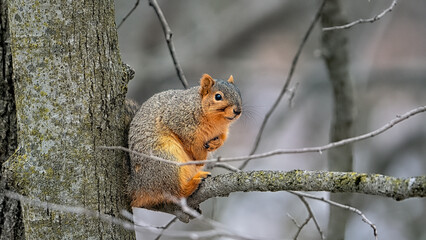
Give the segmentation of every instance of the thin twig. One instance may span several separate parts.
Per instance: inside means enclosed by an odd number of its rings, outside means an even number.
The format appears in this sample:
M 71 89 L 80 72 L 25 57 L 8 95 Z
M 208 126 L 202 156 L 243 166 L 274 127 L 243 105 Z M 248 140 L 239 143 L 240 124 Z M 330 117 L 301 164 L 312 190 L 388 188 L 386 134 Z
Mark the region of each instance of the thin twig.
M 296 227 L 300 228 L 300 226 L 297 222 L 296 220 L 291 214 L 287 213 L 287 215 L 290 219 L 295 225 Z
M 114 150 L 120 150 L 143 157 L 154 160 L 162 162 L 179 166 L 181 166 L 182 163 L 165 159 L 151 155 L 148 155 L 140 152 L 134 151 L 124 147 L 120 146 L 98 146 L 97 148 L 101 149 Z M 196 164 L 198 163 L 193 163 Z
M 155 240 L 159 240 L 163 235 L 164 231 L 168 229 L 178 218 L 179 217 L 175 217 L 170 221 L 163 227 L 162 226 L 162 230 L 161 232 L 155 239 Z
M 322 201 L 331 205 L 334 206 L 344 209 L 348 210 L 357 214 L 362 218 L 362 222 L 363 221 L 369 225 L 373 230 L 373 233 L 376 240 L 378 239 L 377 229 L 375 225 L 358 209 L 350 206 L 345 205 L 326 199 L 322 197 L 318 197 L 313 195 L 299 192 L 289 191 L 287 192 L 289 192 L 296 195 L 317 200 Z
M 299 86 L 299 82 L 296 82 L 295 86 L 291 89 L 289 91 L 290 95 L 288 101 L 290 109 L 291 108 L 293 108 L 293 100 L 295 96 L 298 86 Z
M 309 215 L 306 221 L 308 221 L 311 219 L 312 219 L 320 235 L 321 239 L 322 240 L 326 239 L 318 223 L 308 202 L 306 201 L 305 196 L 302 195 L 297 192 L 291 191 L 288 192 L 291 193 L 299 197 L 299 198 L 305 206 L 307 210 Z M 297 238 L 298 234 L 294 237 Z M 301 229 L 300 230 L 301 232 Z
M 213 164 L 212 168 L 216 167 L 221 168 L 228 170 L 232 172 L 237 172 L 241 171 L 240 169 L 228 164 L 224 163 L 220 163 L 222 162 L 218 163 L 214 163 L 214 166 Z
M 239 161 L 247 159 L 258 159 L 267 157 L 275 155 L 288 154 L 297 154 L 302 153 L 317 152 L 321 154 L 325 151 L 334 148 L 339 147 L 351 143 L 356 142 L 370 138 L 380 134 L 391 128 L 395 125 L 415 115 L 426 111 L 426 106 L 422 106 L 409 111 L 402 115 L 399 115 L 383 126 L 371 132 L 365 134 L 350 138 L 341 140 L 336 142 L 333 142 L 323 146 L 291 149 L 280 149 L 265 153 L 248 156 L 241 157 L 225 158 L 220 159 L 221 162 L 226 162 Z M 200 164 L 210 162 L 214 162 L 214 160 L 207 160 L 205 161 L 197 161 L 197 164 Z
M 20 201 L 21 203 L 45 209 L 70 213 L 73 213 L 79 215 L 83 215 L 100 219 L 104 221 L 119 225 L 128 230 L 135 230 L 135 226 L 132 223 L 119 218 L 114 217 L 110 215 L 101 213 L 97 211 L 91 210 L 81 207 L 71 206 L 67 206 L 48 202 L 44 202 L 39 200 L 29 198 L 17 193 L 7 190 L 3 193 L 9 198 L 14 199 Z
M 182 69 L 177 59 L 176 54 L 176 53 L 172 39 L 173 34 L 167 22 L 161 9 L 156 0 L 148 0 L 149 4 L 155 11 L 161 24 L 170 53 L 176 70 L 178 76 L 185 89 L 189 88 L 188 87 L 188 84 Z
M 133 12 L 138 6 L 140 1 L 141 0 L 137 0 L 134 6 L 133 7 L 122 20 L 118 26 L 117 28 L 118 30 L 121 26 Z
M 235 232 L 224 225 L 211 219 L 206 218 L 201 214 L 197 211 L 189 206 L 187 203 L 187 199 L 183 198 L 179 199 L 173 198 L 173 202 L 180 207 L 181 207 L 182 211 L 191 216 L 209 225 L 218 231 L 217 236 L 232 237 L 230 238 L 237 239 L 241 239 L 246 240 L 253 239 L 238 234 L 232 233 Z M 220 229 L 222 232 L 221 234 L 219 231 Z
M 310 213 L 307 218 L 305 220 L 301 225 L 295 225 L 299 228 L 298 229 L 293 239 L 296 240 L 297 240 L 298 237 L 302 230 L 309 222 L 311 218 L 311 217 Z M 303 199 L 303 197 L 300 198 Z M 295 223 L 295 220 L 294 221 Z
M 386 14 L 389 12 L 391 12 L 396 4 L 397 4 L 397 0 L 393 0 L 393 1 L 390 6 L 379 14 L 374 17 L 367 19 L 360 19 L 350 23 L 340 26 L 327 27 L 322 29 L 324 31 L 338 30 L 351 28 L 352 27 L 358 24 L 365 23 L 372 23 L 380 19 Z
M 306 198 L 301 198 L 303 199 L 302 202 L 306 204 L 305 205 L 308 211 L 311 216 L 314 223 L 320 235 L 321 239 L 322 240 L 326 239 L 325 238 L 323 231 L 322 231 L 316 218 L 312 211 L 312 210 L 309 205 L 305 199 Z
M 321 15 L 321 13 L 326 1 L 323 0 L 315 16 L 303 38 L 295 55 L 292 62 L 291 67 L 283 87 L 278 97 L 270 109 L 265 116 L 258 133 L 253 147 L 249 155 L 253 155 L 257 149 L 259 145 L 263 131 L 270 117 L 275 110 L 284 95 L 288 90 L 289 85 L 296 67 L 298 60 L 303 48 L 309 37 L 314 27 Z M 238 169 L 244 169 L 250 160 L 251 159 L 247 159 Z
M 164 231 L 164 229 L 147 225 L 145 222 L 144 225 L 138 224 L 131 222 L 133 218 L 132 214 L 126 211 L 121 211 L 121 214 L 130 221 L 125 220 L 114 216 L 102 213 L 82 207 L 74 206 L 70 206 L 41 201 L 36 199 L 32 199 L 11 191 L 6 190 L 3 194 L 9 198 L 17 200 L 24 204 L 27 204 L 31 206 L 62 212 L 71 213 L 78 215 L 91 217 L 120 226 L 127 230 L 141 232 L 141 233 L 150 232 L 157 234 L 162 234 L 166 236 L 175 238 L 196 239 L 212 238 L 220 236 L 233 237 L 237 239 L 248 239 L 246 238 L 231 234 L 223 233 L 221 229 L 217 229 L 202 231 L 174 231 L 168 230 Z
M 247 156 L 234 157 L 224 158 L 218 158 L 206 160 L 202 160 L 192 161 L 184 163 L 180 163 L 141 153 L 119 146 L 99 146 L 100 149 L 120 150 L 144 157 L 167 163 L 174 164 L 180 166 L 199 164 L 213 163 L 222 162 L 228 162 L 241 161 L 249 159 L 251 160 L 264 158 L 276 155 L 287 154 L 299 154 L 304 153 L 317 152 L 321 154 L 325 151 L 334 148 L 342 146 L 346 144 L 352 143 L 364 140 L 378 135 L 388 130 L 397 124 L 402 122 L 413 116 L 426 111 L 426 106 L 422 106 L 414 109 L 407 112 L 402 115 L 397 115 L 397 117 L 393 119 L 389 122 L 381 127 L 375 130 L 365 134 L 331 143 L 322 146 L 301 148 L 291 149 L 279 149 L 272 151 L 264 153 Z

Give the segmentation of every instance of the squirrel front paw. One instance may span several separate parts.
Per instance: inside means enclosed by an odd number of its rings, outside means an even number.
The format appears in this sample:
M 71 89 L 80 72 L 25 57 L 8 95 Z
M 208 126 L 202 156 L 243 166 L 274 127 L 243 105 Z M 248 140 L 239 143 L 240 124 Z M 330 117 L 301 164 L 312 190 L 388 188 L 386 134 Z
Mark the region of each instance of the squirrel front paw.
M 200 180 L 204 180 L 206 178 L 211 176 L 211 173 L 206 171 L 200 171 L 192 178 L 195 179 Z
M 204 144 L 204 148 L 208 151 L 210 152 L 213 151 L 217 150 L 219 147 L 223 145 L 223 142 L 220 137 L 215 137 Z

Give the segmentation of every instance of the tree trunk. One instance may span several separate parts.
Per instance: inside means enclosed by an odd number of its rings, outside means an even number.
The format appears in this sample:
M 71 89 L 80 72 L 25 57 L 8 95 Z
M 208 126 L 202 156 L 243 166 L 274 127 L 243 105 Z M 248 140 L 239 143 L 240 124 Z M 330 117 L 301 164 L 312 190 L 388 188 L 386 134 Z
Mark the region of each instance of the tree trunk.
M 327 66 L 328 71 L 333 90 L 334 107 L 330 132 L 330 142 L 333 142 L 348 138 L 352 136 L 353 111 L 353 97 L 352 88 L 349 76 L 349 65 L 347 47 L 347 40 L 346 31 L 342 30 L 322 32 L 322 47 L 323 57 Z M 328 168 L 332 171 L 343 171 L 348 172 L 352 171 L 352 144 L 348 144 L 341 147 L 329 150 L 328 155 Z M 329 220 L 328 235 L 330 239 L 344 239 L 346 226 L 350 213 L 344 209 L 336 208 L 331 208 Z M 322 26 L 325 27 L 341 25 L 346 21 L 342 13 L 339 0 L 328 0 L 325 5 L 322 17 Z M 331 194 L 331 200 L 344 204 L 350 204 L 351 194 Z
M 103 145 L 126 145 L 124 103 L 128 79 L 120 59 L 116 29 L 114 19 L 114 4 L 113 0 L 91 1 L 78 1 L 16 0 L 9 3 L 9 13 L 12 53 L 18 134 L 18 150 L 12 159 L 8 161 L 6 167 L 13 177 L 15 187 L 21 194 L 37 200 L 73 206 L 78 206 L 115 216 L 120 216 L 120 210 L 128 208 L 128 199 L 125 193 L 126 155 L 122 152 L 105 151 L 96 147 Z M 126 231 L 121 227 L 98 219 L 35 207 L 30 204 L 23 204 L 22 208 L 26 239 L 134 239 L 134 233 Z
M 12 79 L 12 59 L 9 41 L 10 41 L 8 20 L 7 15 L 7 5 L 5 0 L 0 0 L 0 21 L 1 25 L 0 32 L 0 164 L 2 165 L 14 152 L 17 147 L 17 138 L 16 113 L 13 84 Z M 7 239 L 23 239 L 24 231 L 21 214 L 21 207 L 19 202 L 15 200 L 7 198 L 2 194 L 4 190 L 10 190 L 10 180 L 3 172 L 3 168 L 0 166 L 0 240 Z

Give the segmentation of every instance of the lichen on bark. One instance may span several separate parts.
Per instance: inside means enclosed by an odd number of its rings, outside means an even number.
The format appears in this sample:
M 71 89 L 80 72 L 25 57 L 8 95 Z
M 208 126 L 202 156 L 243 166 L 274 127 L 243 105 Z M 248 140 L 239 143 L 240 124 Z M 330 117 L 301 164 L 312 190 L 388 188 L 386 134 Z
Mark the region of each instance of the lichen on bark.
M 373 174 L 350 172 L 307 171 L 303 170 L 295 170 L 286 172 L 280 171 L 267 171 L 260 170 L 256 171 L 239 172 L 224 174 L 205 179 L 201 184 L 198 190 L 192 195 L 187 200 L 189 207 L 198 208 L 199 204 L 210 198 L 217 197 L 226 197 L 235 192 L 247 192 L 260 191 L 264 192 L 285 191 L 321 191 L 345 193 L 360 193 L 388 197 L 399 200 L 415 197 L 426 197 L 426 176 L 421 176 L 406 178 L 399 178 L 377 174 Z M 164 205 L 155 210 L 175 214 L 180 220 L 185 222 L 189 221 L 190 217 L 180 211 L 180 207 L 173 205 Z
M 18 151 L 15 157 L 9 161 L 7 165 L 14 178 L 16 186 L 22 194 L 38 200 L 73 206 L 77 205 L 119 217 L 119 211 L 128 206 L 124 185 L 125 177 L 125 154 L 121 152 L 110 152 L 97 149 L 98 145 L 125 145 L 126 139 L 124 120 L 124 101 L 127 88 L 118 48 L 118 42 L 114 19 L 114 2 L 110 0 L 98 1 L 73 1 L 20 0 L 9 2 L 9 18 L 11 26 L 11 37 L 18 125 Z M 103 222 L 98 219 L 87 219 L 81 216 L 39 209 L 25 204 L 23 210 L 26 237 L 30 239 L 86 238 L 119 239 L 134 239 L 134 234 L 110 223 Z
M 7 198 L 3 193 L 6 190 L 11 190 L 13 184 L 7 174 L 4 174 L 3 167 L 3 163 L 13 155 L 17 146 L 17 134 L 16 111 L 12 75 L 13 71 L 10 44 L 9 27 L 7 13 L 7 4 L 5 0 L 0 0 L 0 165 L 0 240 L 24 239 L 24 230 L 22 221 L 21 208 L 20 203 L 16 200 Z

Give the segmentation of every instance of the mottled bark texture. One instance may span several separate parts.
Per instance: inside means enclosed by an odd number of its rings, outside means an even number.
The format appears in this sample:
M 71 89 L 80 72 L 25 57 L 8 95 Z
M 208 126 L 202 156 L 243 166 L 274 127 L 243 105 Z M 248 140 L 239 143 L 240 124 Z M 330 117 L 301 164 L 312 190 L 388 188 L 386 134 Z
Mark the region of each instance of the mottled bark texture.
M 0 162 L 1 166 L 14 152 L 17 146 L 17 136 L 16 113 L 12 76 L 12 58 L 10 44 L 9 28 L 7 14 L 7 4 L 5 0 L 0 0 Z M 22 220 L 20 203 L 15 200 L 6 198 L 2 193 L 5 190 L 11 190 L 11 180 L 3 172 L 3 168 L 0 166 L 0 240 L 13 239 L 24 239 L 24 230 Z
M 349 75 L 349 64 L 347 46 L 348 38 L 345 30 L 332 31 L 322 32 L 322 52 L 327 68 L 333 91 L 333 112 L 330 133 L 330 142 L 333 142 L 352 137 L 353 109 L 353 96 L 351 82 Z M 352 171 L 353 158 L 352 149 L 352 144 L 348 144 L 328 151 L 328 166 L 329 170 L 340 171 Z M 328 234 L 329 239 L 344 239 L 346 226 L 349 216 L 349 212 L 339 208 L 331 208 L 330 213 L 328 229 Z M 323 27 L 342 25 L 346 22 L 342 12 L 339 0 L 327 0 L 323 13 L 321 21 Z M 343 204 L 350 204 L 351 195 L 347 194 L 331 194 L 330 199 Z
M 188 198 L 188 205 L 192 207 L 197 208 L 200 203 L 212 197 L 224 197 L 234 192 L 245 192 L 260 191 L 265 192 L 286 191 L 290 190 L 295 191 L 325 191 L 339 193 L 360 193 L 388 197 L 398 200 L 402 200 L 414 197 L 426 197 L 426 176 L 422 176 L 406 178 L 399 178 L 375 174 L 370 174 L 350 172 L 337 172 L 315 171 L 294 170 L 289 172 L 277 171 L 259 171 L 239 172 L 220 175 L 205 179 L 198 190 Z M 179 213 L 179 207 L 169 205 L 161 208 L 161 211 L 177 214 L 180 219 L 184 221 L 188 221 L 189 217 Z
M 15 0 L 8 3 L 12 59 L 13 63 L 18 134 L 18 150 L 5 165 L 13 178 L 15 189 L 25 196 L 43 201 L 73 206 L 79 206 L 115 216 L 120 216 L 120 210 L 128 208 L 128 200 L 125 193 L 126 153 L 98 150 L 97 145 L 126 145 L 124 102 L 129 74 L 123 66 L 119 55 L 117 34 L 114 19 L 114 4 L 113 0 L 89 1 L 44 0 Z M 24 203 L 22 208 L 26 239 L 134 239 L 134 233 L 123 230 L 121 227 L 92 218 L 38 208 Z

